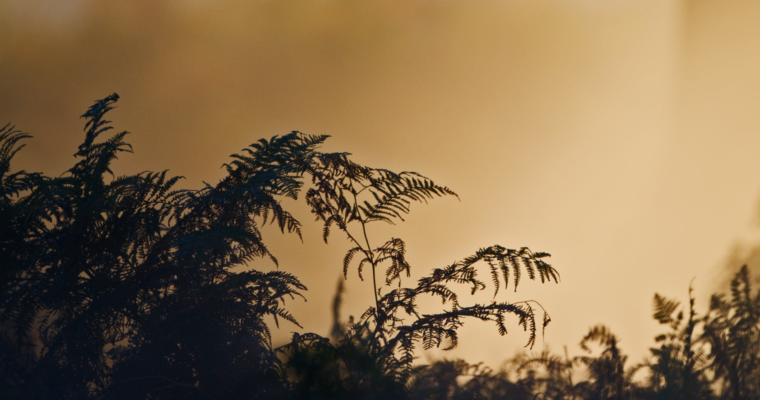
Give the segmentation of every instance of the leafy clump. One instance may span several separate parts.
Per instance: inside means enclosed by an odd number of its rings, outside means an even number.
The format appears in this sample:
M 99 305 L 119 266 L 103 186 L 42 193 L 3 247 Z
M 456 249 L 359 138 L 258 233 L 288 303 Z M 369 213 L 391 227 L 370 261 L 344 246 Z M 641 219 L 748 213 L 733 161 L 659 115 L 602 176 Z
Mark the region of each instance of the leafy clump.
M 295 132 L 257 141 L 224 165 L 226 174 L 218 183 L 195 190 L 175 188 L 180 178 L 163 171 L 115 177 L 110 166 L 121 155 L 132 152 L 125 131 L 103 137 L 113 129 L 106 117 L 120 97 L 114 94 L 96 102 L 85 114 L 85 138 L 75 153 L 76 164 L 58 178 L 23 171 L 11 172 L 10 162 L 29 136 L 9 126 L 0 129 L 0 358 L 0 397 L 82 399 L 185 398 L 282 398 L 297 394 L 332 393 L 404 393 L 412 372 L 415 346 L 454 348 L 458 342 L 457 331 L 467 317 L 494 322 L 502 335 L 506 333 L 505 315 L 515 315 L 523 328 L 531 333 L 528 345 L 536 343 L 536 302 L 463 305 L 451 285 L 468 285 L 473 293 L 486 287 L 477 277 L 476 264 L 481 261 L 488 265 L 498 294 L 501 273 L 505 287 L 512 275 L 516 289 L 523 269 L 531 279 L 558 280 L 557 272 L 543 261 L 548 254 L 490 246 L 448 267 L 437 269 L 411 287 L 402 286 L 402 278 L 411 274 L 404 241 L 394 237 L 378 247 L 370 246 L 368 223 L 402 221 L 413 203 L 456 193 L 415 172 L 396 173 L 352 163 L 347 153 L 322 153 L 318 148 L 328 137 Z M 266 246 L 260 227 L 275 223 L 283 233 L 301 234 L 301 223 L 280 204 L 283 198 L 297 199 L 307 183 L 306 202 L 323 225 L 325 242 L 335 226 L 354 243 L 342 263 L 345 275 L 356 260 L 360 278 L 370 266 L 376 302 L 359 320 L 335 331 L 344 333 L 336 343 L 314 334 L 296 334 L 290 344 L 274 350 L 268 318 L 278 327 L 282 320 L 300 326 L 285 306 L 285 300 L 302 297 L 306 288 L 294 274 L 279 270 L 264 272 L 254 268 L 256 260 L 265 257 L 278 261 Z M 437 296 L 448 308 L 436 313 L 421 313 L 416 303 L 421 296 Z M 314 365 L 314 358 L 342 361 L 316 375 L 303 369 Z M 385 293 L 378 287 L 377 270 L 385 267 Z M 551 320 L 544 312 L 543 327 Z

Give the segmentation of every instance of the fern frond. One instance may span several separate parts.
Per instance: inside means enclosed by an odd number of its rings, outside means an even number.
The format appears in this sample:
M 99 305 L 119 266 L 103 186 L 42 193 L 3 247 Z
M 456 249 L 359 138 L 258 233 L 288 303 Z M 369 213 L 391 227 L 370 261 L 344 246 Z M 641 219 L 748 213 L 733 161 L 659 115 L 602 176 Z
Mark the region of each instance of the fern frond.
M 362 248 L 357 246 L 350 249 L 346 254 L 343 261 L 343 272 L 344 278 L 347 278 L 348 268 L 353 257 L 356 252 L 363 251 L 363 249 Z
M 654 311 L 653 318 L 657 320 L 662 324 L 671 324 L 674 320 L 672 317 L 673 312 L 680 306 L 680 302 L 673 300 L 668 299 L 656 293 L 653 300 L 653 305 Z

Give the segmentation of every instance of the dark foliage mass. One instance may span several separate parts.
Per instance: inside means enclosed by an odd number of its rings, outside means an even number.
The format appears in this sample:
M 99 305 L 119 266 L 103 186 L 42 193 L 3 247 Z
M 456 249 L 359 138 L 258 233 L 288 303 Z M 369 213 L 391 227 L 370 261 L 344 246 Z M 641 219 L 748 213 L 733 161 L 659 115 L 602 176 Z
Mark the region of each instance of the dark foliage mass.
M 419 174 L 371 168 L 353 163 L 346 153 L 321 153 L 318 148 L 328 137 L 293 133 L 256 142 L 226 163 L 226 175 L 219 183 L 196 190 L 173 189 L 179 179 L 164 172 L 114 177 L 109 167 L 120 153 L 132 152 L 123 132 L 104 137 L 112 129 L 105 117 L 119 97 L 115 94 L 97 102 L 85 113 L 85 139 L 75 152 L 76 164 L 59 178 L 35 173 L 11 172 L 10 161 L 28 136 L 7 125 L 0 131 L 1 251 L 2 394 L 4 398 L 125 398 L 281 398 L 293 396 L 363 398 L 404 395 L 412 373 L 416 347 L 457 346 L 457 330 L 468 317 L 495 323 L 500 333 L 506 334 L 505 315 L 515 315 L 534 343 L 537 329 L 535 302 L 463 305 L 453 286 L 466 284 L 473 294 L 487 286 L 476 277 L 475 263 L 484 260 L 497 287 L 512 276 L 516 288 L 523 269 L 531 279 L 558 280 L 557 272 L 542 260 L 547 254 L 491 246 L 460 262 L 435 271 L 409 288 L 400 283 L 410 272 L 404 241 L 394 238 L 377 247 L 371 247 L 366 225 L 378 221 L 394 223 L 408 213 L 410 204 L 456 193 Z M 324 240 L 335 227 L 355 243 L 344 259 L 344 274 L 356 258 L 360 277 L 370 267 L 376 302 L 334 342 L 313 334 L 295 335 L 291 344 L 274 350 L 266 318 L 298 325 L 296 319 L 283 307 L 286 299 L 301 296 L 306 289 L 296 276 L 283 271 L 263 272 L 250 266 L 260 256 L 275 259 L 264 244 L 259 227 L 270 222 L 282 231 L 300 235 L 300 223 L 281 205 L 282 198 L 296 198 L 307 183 L 306 202 L 324 226 Z M 448 307 L 437 313 L 422 314 L 416 303 L 421 296 L 436 296 Z M 377 269 L 385 268 L 385 283 L 378 288 Z M 550 321 L 544 312 L 542 327 Z
M 530 335 L 526 347 L 533 348 L 537 336 L 551 320 L 537 301 L 469 304 L 463 295 L 489 289 L 477 272 L 485 272 L 493 286 L 495 300 L 502 289 L 517 288 L 523 277 L 544 282 L 560 280 L 557 271 L 544 261 L 550 255 L 495 245 L 483 248 L 453 264 L 436 269 L 415 282 L 407 283 L 411 271 L 404 240 L 395 237 L 373 247 L 367 227 L 376 222 L 401 222 L 413 203 L 457 194 L 414 171 L 400 173 L 358 165 L 345 153 L 324 153 L 318 150 L 327 137 L 293 133 L 258 141 L 231 158 L 223 180 L 197 190 L 175 189 L 178 179 L 162 171 L 115 177 L 109 168 L 120 153 L 131 152 L 125 132 L 113 134 L 105 117 L 119 97 L 115 94 L 97 102 L 85 113 L 85 139 L 76 152 L 74 166 L 59 177 L 11 170 L 11 160 L 29 136 L 6 125 L 0 131 L 0 399 L 648 399 L 760 399 L 760 291 L 753 291 L 747 267 L 734 276 L 730 295 L 714 294 L 705 315 L 698 315 L 691 291 L 685 311 L 678 301 L 655 295 L 653 318 L 665 327 L 646 362 L 631 366 L 618 345 L 619 339 L 607 326 L 594 326 L 579 344 L 583 356 L 556 355 L 547 350 L 519 355 L 497 370 L 459 360 L 442 360 L 426 366 L 414 362 L 419 349 L 457 347 L 459 329 L 468 319 L 493 323 L 500 334 L 506 334 L 510 315 Z M 255 269 L 255 261 L 265 256 L 277 262 L 266 246 L 259 227 L 275 223 L 283 233 L 300 234 L 301 223 L 281 205 L 284 198 L 297 199 L 305 188 L 305 201 L 323 227 L 323 240 L 333 233 L 345 235 L 352 245 L 342 262 L 344 276 L 354 272 L 373 281 L 374 302 L 357 320 L 341 321 L 339 314 L 343 281 L 338 288 L 333 308 L 334 324 L 329 337 L 297 332 L 289 343 L 274 349 L 270 330 L 284 323 L 299 325 L 284 301 L 303 296 L 307 288 L 293 275 L 282 270 L 266 272 Z M 419 300 L 432 297 L 441 301 L 442 308 L 422 311 Z

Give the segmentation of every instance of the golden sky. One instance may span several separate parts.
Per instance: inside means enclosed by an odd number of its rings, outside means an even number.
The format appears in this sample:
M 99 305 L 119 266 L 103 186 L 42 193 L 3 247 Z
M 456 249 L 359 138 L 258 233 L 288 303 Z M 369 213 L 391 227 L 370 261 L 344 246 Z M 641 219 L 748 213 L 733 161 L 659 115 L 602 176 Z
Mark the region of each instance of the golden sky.
M 553 317 L 544 341 L 558 351 L 566 343 L 572 350 L 591 325 L 604 322 L 618 334 L 632 361 L 640 361 L 660 328 L 650 316 L 654 292 L 684 300 L 692 277 L 701 311 L 709 295 L 725 280 L 727 259 L 740 259 L 757 234 L 758 190 L 760 186 L 760 74 L 760 3 L 736 0 L 473 0 L 406 0 L 184 1 L 0 0 L 0 125 L 9 122 L 34 135 L 14 166 L 59 175 L 74 162 L 72 155 L 83 137 L 81 114 L 93 101 L 116 91 L 123 97 L 111 116 L 117 129 L 130 131 L 135 154 L 121 157 L 116 173 L 169 169 L 191 187 L 219 179 L 228 156 L 258 139 L 292 131 L 333 135 L 324 150 L 352 152 L 356 161 L 376 167 L 420 172 L 457 191 L 462 199 L 439 199 L 426 206 L 415 206 L 406 223 L 392 227 L 377 226 L 370 233 L 376 243 L 393 236 L 406 239 L 415 276 L 465 257 L 491 244 L 549 252 L 563 279 L 558 286 L 524 281 L 517 292 L 499 292 L 499 301 L 539 300 Z M 266 231 L 281 268 L 297 274 L 309 288 L 307 302 L 288 303 L 306 331 L 328 334 L 329 306 L 348 243 L 335 233 L 328 246 L 321 243 L 320 227 L 302 206 L 295 211 L 305 225 L 304 243 Z M 448 354 L 495 365 L 525 345 L 526 337 L 515 324 L 506 338 L 499 337 L 494 327 L 473 320 L 464 328 L 459 350 Z M 360 315 L 371 303 L 371 282 L 360 282 L 355 272 L 349 275 L 345 315 Z M 283 337 L 298 328 L 282 326 Z M 273 268 L 264 261 L 253 268 Z

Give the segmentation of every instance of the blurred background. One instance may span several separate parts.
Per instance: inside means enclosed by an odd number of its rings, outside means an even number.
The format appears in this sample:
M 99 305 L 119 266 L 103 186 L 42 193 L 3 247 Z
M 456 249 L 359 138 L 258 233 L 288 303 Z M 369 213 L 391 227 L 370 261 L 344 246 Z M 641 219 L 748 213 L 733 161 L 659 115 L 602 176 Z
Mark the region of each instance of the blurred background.
M 398 171 L 415 170 L 459 192 L 461 203 L 450 197 L 414 207 L 405 224 L 373 227 L 369 238 L 378 244 L 392 236 L 406 239 L 415 279 L 493 244 L 549 252 L 563 279 L 559 285 L 523 281 L 517 292 L 500 290 L 497 301 L 539 300 L 553 318 L 539 346 L 570 347 L 571 355 L 590 326 L 603 322 L 622 338 L 621 346 L 635 362 L 644 357 L 655 333 L 663 331 L 650 316 L 654 292 L 686 301 L 692 278 L 699 311 L 705 311 L 709 294 L 722 289 L 744 260 L 760 270 L 758 202 L 760 187 L 760 39 L 760 3 L 743 0 L 472 0 L 297 0 L 291 1 L 197 0 L 106 2 L 87 0 L 0 0 L 0 126 L 8 122 L 34 136 L 12 167 L 59 175 L 72 165 L 74 152 L 83 138 L 81 115 L 92 102 L 116 91 L 123 98 L 110 116 L 117 130 L 128 130 L 135 151 L 117 162 L 116 174 L 165 169 L 187 178 L 180 185 L 190 189 L 220 179 L 227 157 L 259 139 L 293 131 L 332 135 L 324 151 L 349 151 L 357 162 Z M 280 261 L 280 269 L 294 273 L 308 286 L 307 303 L 297 299 L 287 305 L 303 326 L 281 325 L 276 337 L 281 341 L 295 331 L 328 334 L 331 326 L 330 306 L 349 243 L 336 232 L 327 246 L 321 240 L 321 227 L 301 204 L 292 206 L 305 227 L 303 241 L 267 228 L 265 239 Z M 495 366 L 526 344 L 527 336 L 514 322 L 507 337 L 500 337 L 494 327 L 473 320 L 463 328 L 460 346 L 452 352 L 429 351 L 424 358 L 461 357 Z M 372 302 L 371 284 L 350 271 L 342 317 L 359 316 Z M 276 267 L 264 259 L 250 267 L 267 270 Z M 471 302 L 491 301 L 487 293 Z

